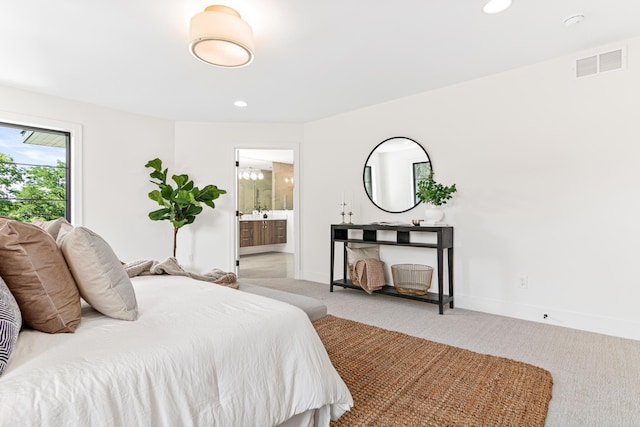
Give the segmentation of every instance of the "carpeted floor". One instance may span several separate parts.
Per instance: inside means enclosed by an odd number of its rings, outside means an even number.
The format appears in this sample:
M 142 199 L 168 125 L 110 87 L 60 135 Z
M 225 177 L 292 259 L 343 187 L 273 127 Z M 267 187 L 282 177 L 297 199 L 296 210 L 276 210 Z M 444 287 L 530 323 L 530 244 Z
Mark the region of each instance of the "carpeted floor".
M 542 368 L 505 358 L 483 354 L 328 315 L 313 323 L 334 365 L 354 396 L 354 407 L 331 425 L 336 426 L 522 426 L 530 427 L 544 426 L 552 387 L 551 374 Z
M 302 280 L 261 278 L 246 280 L 250 283 L 317 298 L 326 304 L 331 315 L 364 323 L 485 354 L 495 355 L 539 366 L 551 372 L 553 379 L 553 396 L 550 403 L 545 427 L 640 427 L 640 341 L 625 339 L 560 327 L 538 322 L 532 322 L 456 308 L 438 316 L 437 305 L 379 295 L 369 295 L 362 291 L 336 289 L 334 293 L 329 292 L 329 285 Z

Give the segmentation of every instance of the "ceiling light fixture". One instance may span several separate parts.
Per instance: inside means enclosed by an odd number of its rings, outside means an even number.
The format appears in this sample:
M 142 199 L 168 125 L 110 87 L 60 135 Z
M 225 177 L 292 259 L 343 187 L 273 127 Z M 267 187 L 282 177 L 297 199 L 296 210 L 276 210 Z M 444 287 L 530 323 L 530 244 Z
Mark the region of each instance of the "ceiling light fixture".
M 190 42 L 189 49 L 196 58 L 206 63 L 217 66 L 229 68 L 245 66 L 252 62 L 254 57 L 253 29 L 243 20 L 238 12 L 230 7 L 219 5 L 208 6 L 204 11 L 193 16 L 190 25 Z
M 238 100 L 234 102 L 234 106 L 239 107 L 246 107 L 248 105 L 247 102 L 240 100 Z
M 511 6 L 513 0 L 491 0 L 486 3 L 483 9 L 484 12 L 488 14 L 494 14 L 499 13 L 505 10 Z

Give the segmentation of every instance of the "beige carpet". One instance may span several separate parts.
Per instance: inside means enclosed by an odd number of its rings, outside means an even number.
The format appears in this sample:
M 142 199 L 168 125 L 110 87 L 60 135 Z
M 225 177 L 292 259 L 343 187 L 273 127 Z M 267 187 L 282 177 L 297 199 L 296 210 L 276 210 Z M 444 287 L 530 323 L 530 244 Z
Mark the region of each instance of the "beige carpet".
M 542 368 L 505 358 L 486 355 L 329 315 L 313 323 L 334 365 L 354 396 L 354 408 L 331 425 L 340 426 L 544 426 L 551 394 L 552 382 L 551 374 Z

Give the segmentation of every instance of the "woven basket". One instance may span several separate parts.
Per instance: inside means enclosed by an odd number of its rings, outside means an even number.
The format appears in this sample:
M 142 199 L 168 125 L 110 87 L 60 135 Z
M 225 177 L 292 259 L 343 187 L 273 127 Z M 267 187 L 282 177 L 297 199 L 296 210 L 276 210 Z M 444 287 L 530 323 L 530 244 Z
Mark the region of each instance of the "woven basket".
M 430 287 L 432 278 L 433 267 L 425 265 L 413 264 L 396 264 L 391 266 L 392 276 L 394 285 L 397 291 L 402 294 L 415 295 L 425 295 Z

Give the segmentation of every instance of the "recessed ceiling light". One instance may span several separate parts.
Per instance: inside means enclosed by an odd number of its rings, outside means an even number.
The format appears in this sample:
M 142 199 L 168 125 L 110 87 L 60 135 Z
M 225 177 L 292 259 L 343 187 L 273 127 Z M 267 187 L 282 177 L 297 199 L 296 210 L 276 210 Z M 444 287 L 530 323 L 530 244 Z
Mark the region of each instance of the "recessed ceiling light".
M 236 101 L 235 100 L 234 105 L 237 107 L 246 107 L 248 105 L 247 102 L 240 100 Z
M 581 14 L 577 14 L 569 17 L 564 20 L 563 22 L 565 26 L 569 27 L 576 24 L 582 23 L 585 17 Z
M 491 0 L 487 2 L 483 9 L 484 12 L 488 14 L 495 14 L 503 11 L 510 7 L 512 3 L 512 0 Z

